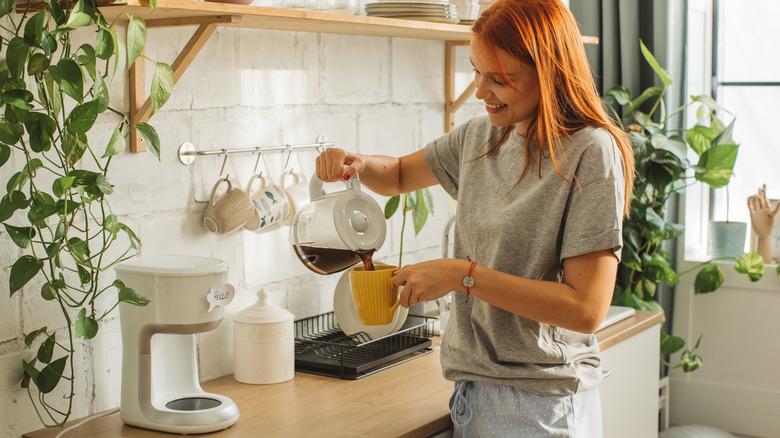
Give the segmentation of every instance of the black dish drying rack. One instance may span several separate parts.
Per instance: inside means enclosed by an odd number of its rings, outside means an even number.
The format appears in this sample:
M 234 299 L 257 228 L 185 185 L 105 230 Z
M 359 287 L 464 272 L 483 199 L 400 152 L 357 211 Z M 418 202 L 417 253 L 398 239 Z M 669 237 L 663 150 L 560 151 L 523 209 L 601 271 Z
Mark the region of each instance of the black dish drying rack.
M 414 315 L 408 315 L 406 322 L 398 331 L 376 339 L 372 339 L 362 332 L 347 336 L 338 325 L 333 312 L 319 315 L 295 321 L 295 369 L 298 371 L 350 380 L 358 379 L 431 352 L 434 318 Z

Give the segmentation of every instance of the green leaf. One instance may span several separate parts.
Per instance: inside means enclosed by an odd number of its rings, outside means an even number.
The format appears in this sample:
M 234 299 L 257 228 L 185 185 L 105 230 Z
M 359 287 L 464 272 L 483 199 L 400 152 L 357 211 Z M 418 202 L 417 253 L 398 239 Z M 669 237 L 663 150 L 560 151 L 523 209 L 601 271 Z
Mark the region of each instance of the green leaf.
M 134 128 L 140 133 L 144 140 L 147 147 L 153 154 L 160 161 L 160 143 L 158 135 L 155 129 L 150 125 L 146 123 L 142 122 L 136 124 Z
M 118 79 L 122 77 L 126 67 L 126 50 L 124 41 L 118 33 L 117 28 L 113 27 L 109 29 L 113 46 L 113 52 L 114 66 L 109 83 L 113 85 Z
M 54 300 L 57 296 L 56 290 L 50 282 L 46 282 L 42 287 L 40 293 L 41 296 L 44 300 L 49 301 Z
M 55 344 L 55 339 L 53 334 L 52 336 L 48 336 L 40 346 L 37 353 L 37 358 L 39 362 L 48 364 L 51 360 L 53 355 Z
M 3 224 L 9 236 L 17 246 L 23 249 L 27 248 L 30 244 L 32 240 L 36 235 L 36 229 L 29 227 L 17 227 L 6 224 Z
M 24 130 L 21 124 L 17 123 L 13 123 L 5 118 L 0 118 L 0 142 L 9 145 L 15 144 L 20 141 L 21 138 L 24 133 Z
M 30 348 L 33 343 L 35 340 L 39 335 L 47 332 L 47 328 L 48 327 L 44 326 L 26 335 L 24 340 L 26 348 Z
M 58 48 L 57 40 L 55 38 L 48 30 L 44 29 L 43 34 L 43 39 L 41 42 L 41 47 L 44 53 L 47 57 L 56 52 Z
M 695 279 L 694 286 L 695 294 L 702 294 L 712 292 L 716 290 L 721 286 L 725 279 L 725 274 L 716 264 L 708 263 L 699 271 Z
M 102 157 L 105 158 L 115 155 L 124 151 L 126 147 L 126 140 L 120 129 L 121 124 L 115 127 L 114 131 L 110 140 Z
M 389 198 L 384 208 L 384 213 L 386 220 L 393 216 L 398 209 L 400 201 L 401 195 L 396 195 L 390 198 Z
M 102 76 L 98 76 L 96 73 L 96 56 L 95 49 L 91 45 L 87 44 L 82 44 L 79 48 L 80 54 L 76 56 L 77 62 L 80 64 L 89 72 L 90 76 L 93 80 L 97 80 L 99 77 L 102 81 Z
M 11 151 L 10 147 L 8 145 L 2 144 L 0 142 L 0 167 L 1 167 L 7 162 L 10 157 Z
M 101 75 L 97 77 L 94 82 L 93 87 L 93 100 L 96 104 L 98 113 L 102 113 L 108 109 L 109 103 L 109 93 L 106 85 Z
M 58 384 L 60 380 L 68 358 L 68 355 L 54 361 L 43 369 L 40 372 L 36 380 L 36 385 L 41 393 L 46 394 L 54 390 Z
M 659 77 L 662 81 L 664 85 L 668 87 L 672 84 L 672 80 L 670 74 L 663 68 L 660 65 L 656 59 L 650 51 L 644 44 L 640 39 L 641 52 L 648 63 L 654 71 Z
M 146 42 L 147 32 L 144 20 L 140 17 L 132 17 L 128 20 L 127 29 L 127 40 L 128 66 L 132 66 L 144 48 Z
M 21 78 L 24 72 L 24 69 L 29 52 L 29 48 L 21 37 L 13 37 L 7 44 L 6 53 L 5 53 L 8 70 L 13 78 Z
M 660 350 L 662 356 L 669 356 L 674 353 L 675 353 L 683 348 L 685 344 L 685 342 L 682 338 L 675 336 L 667 334 L 665 331 L 661 331 L 661 337 Z
M 51 142 L 57 130 L 57 122 L 47 114 L 35 112 L 29 113 L 30 119 L 24 123 L 28 132 L 30 143 L 31 150 L 38 152 L 47 151 L 51 148 Z
M 685 351 L 681 356 L 681 363 L 683 371 L 687 373 L 694 371 L 702 366 L 703 362 L 701 357 L 689 351 Z
M 65 27 L 75 28 L 89 26 L 96 23 L 91 13 L 91 9 L 88 4 L 86 4 L 84 0 L 79 0 L 72 10 Z
M 112 55 L 114 50 L 114 46 L 112 37 L 111 33 L 107 30 L 101 28 L 97 33 L 95 49 L 97 57 L 104 60 L 108 60 Z
M 152 80 L 150 93 L 151 103 L 151 116 L 164 105 L 171 95 L 174 84 L 174 77 L 172 69 L 168 64 L 157 62 L 155 72 Z
M 83 339 L 92 339 L 97 335 L 98 329 L 98 322 L 93 318 L 86 315 L 86 309 L 82 307 L 76 319 L 74 333 L 76 337 Z
M 655 231 L 660 232 L 665 228 L 666 223 L 661 216 L 660 216 L 651 208 L 647 208 L 645 212 L 645 219 L 650 227 Z
M 150 0 L 149 2 L 150 8 L 150 12 L 153 13 L 157 6 L 157 0 Z
M 80 139 L 79 137 L 75 136 L 68 132 L 64 132 L 63 135 L 62 149 L 65 154 L 66 162 L 71 166 L 78 162 L 81 159 L 87 148 L 87 144 Z
M 738 149 L 738 145 L 734 144 L 722 144 L 709 147 L 701 156 L 697 166 L 707 170 L 703 172 L 697 171 L 695 175 L 696 179 L 705 183 L 714 188 L 718 188 L 723 187 L 728 184 L 736 161 Z
M 27 217 L 31 224 L 37 224 L 47 218 L 55 214 L 59 211 L 59 207 L 55 204 L 39 204 L 33 206 L 29 211 Z
M 9 280 L 9 287 L 11 296 L 36 276 L 43 266 L 43 261 L 40 260 L 30 255 L 23 255 L 12 265 Z
M 47 56 L 42 53 L 34 53 L 27 62 L 27 74 L 31 76 L 38 75 L 45 72 L 51 62 Z
M 57 198 L 60 198 L 67 193 L 72 186 L 76 178 L 72 176 L 66 176 L 55 179 L 52 185 L 52 191 Z
M 113 186 L 109 182 L 103 174 L 97 176 L 95 183 L 96 187 L 104 194 L 111 194 L 113 191 Z
M 98 114 L 99 102 L 91 101 L 80 105 L 77 105 L 70 113 L 65 121 L 65 124 L 67 131 L 75 136 L 86 134 L 91 129 L 95 122 Z
M 48 9 L 55 21 L 59 25 L 64 25 L 66 18 L 64 14 L 60 0 L 48 0 Z
M 86 242 L 81 239 L 77 237 L 73 237 L 68 240 L 68 246 L 72 255 L 79 263 L 88 264 L 89 258 L 89 248 Z
M 118 301 L 126 303 L 137 306 L 146 306 L 150 301 L 150 300 L 138 294 L 131 288 L 124 287 L 119 291 L 118 296 Z
M 130 240 L 130 244 L 133 249 L 137 249 L 140 245 L 140 240 L 134 232 L 126 225 L 120 222 L 119 229 L 125 232 Z
M 45 15 L 45 11 L 41 10 L 27 20 L 25 24 L 24 35 L 24 41 L 28 46 L 39 47 L 41 42 L 43 39 L 43 26 Z
M 115 215 L 111 214 L 106 217 L 103 223 L 103 228 L 107 231 L 113 235 L 117 234 L 119 230 L 118 221 Z
M 35 368 L 35 364 L 38 359 L 34 359 L 28 362 L 23 359 L 23 378 L 20 386 L 23 388 L 28 388 L 30 381 L 36 382 L 39 375 L 39 371 Z
M 0 100 L 6 104 L 25 110 L 32 110 L 34 105 L 30 105 L 33 99 L 32 93 L 25 89 L 10 89 L 0 94 Z
M 619 85 L 611 88 L 605 94 L 614 98 L 617 103 L 622 106 L 630 105 L 632 99 L 631 92 L 624 86 Z
M 80 282 L 82 286 L 90 283 L 91 279 L 91 275 L 89 271 L 81 265 L 77 265 L 77 269 Z
M 763 277 L 764 271 L 764 263 L 760 254 L 756 252 L 743 253 L 736 262 L 735 271 L 741 274 L 746 274 L 751 282 L 759 281 Z
M 60 88 L 69 96 L 78 102 L 83 102 L 83 75 L 81 70 L 76 62 L 69 58 L 62 58 L 57 64 L 49 67 L 49 73 Z
M 412 210 L 412 215 L 415 232 L 415 235 L 418 235 L 421 230 L 424 226 L 426 222 L 429 215 L 429 211 L 425 202 L 424 195 L 422 190 L 417 190 L 415 198 L 415 204 Z
M 0 0 L 0 17 L 2 17 L 8 14 L 13 10 L 14 0 Z

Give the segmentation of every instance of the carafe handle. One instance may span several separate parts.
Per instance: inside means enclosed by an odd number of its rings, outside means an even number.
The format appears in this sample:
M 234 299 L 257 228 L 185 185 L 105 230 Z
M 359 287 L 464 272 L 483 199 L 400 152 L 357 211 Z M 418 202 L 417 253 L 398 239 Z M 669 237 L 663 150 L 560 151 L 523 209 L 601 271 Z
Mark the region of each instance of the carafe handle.
M 310 189 L 310 201 L 314 202 L 325 196 L 323 188 L 324 182 L 317 177 L 315 173 L 310 180 L 309 191 Z M 353 177 L 346 181 L 344 180 L 347 190 L 352 190 L 355 196 L 362 196 L 361 186 L 358 175 L 356 173 Z

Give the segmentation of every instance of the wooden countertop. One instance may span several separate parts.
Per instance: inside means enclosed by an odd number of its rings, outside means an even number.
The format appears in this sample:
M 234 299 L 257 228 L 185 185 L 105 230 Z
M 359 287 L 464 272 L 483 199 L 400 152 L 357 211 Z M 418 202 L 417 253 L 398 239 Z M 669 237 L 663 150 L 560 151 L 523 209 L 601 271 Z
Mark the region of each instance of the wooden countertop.
M 439 347 L 435 345 L 430 353 L 358 380 L 345 380 L 297 372 L 292 381 L 271 385 L 248 385 L 239 383 L 230 375 L 201 384 L 204 390 L 230 397 L 238 405 L 241 415 L 238 421 L 228 429 L 206 435 L 215 438 L 243 438 L 261 435 L 272 437 L 333 436 L 356 437 L 426 437 L 451 426 L 448 402 L 454 384 L 442 378 L 439 360 Z M 126 437 L 130 438 L 171 437 L 171 434 L 146 430 L 124 425 L 118 412 L 89 421 L 63 437 Z M 636 334 L 662 322 L 662 314 L 639 310 L 636 314 L 596 333 L 602 351 Z M 54 437 L 61 429 L 44 429 L 23 435 L 24 438 Z M 68 426 L 81 421 L 73 419 Z

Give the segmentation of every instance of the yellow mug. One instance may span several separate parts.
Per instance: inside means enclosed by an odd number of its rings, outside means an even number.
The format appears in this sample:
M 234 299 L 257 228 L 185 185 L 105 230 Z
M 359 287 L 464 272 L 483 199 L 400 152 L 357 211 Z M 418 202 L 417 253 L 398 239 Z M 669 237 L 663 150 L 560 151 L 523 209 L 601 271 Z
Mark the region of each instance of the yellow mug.
M 349 273 L 350 287 L 357 312 L 362 324 L 369 326 L 385 325 L 391 323 L 400 303 L 399 292 L 399 287 L 393 284 L 393 271 L 398 268 L 394 266 L 376 266 L 374 271 L 366 271 L 365 267 L 360 266 L 351 269 Z

